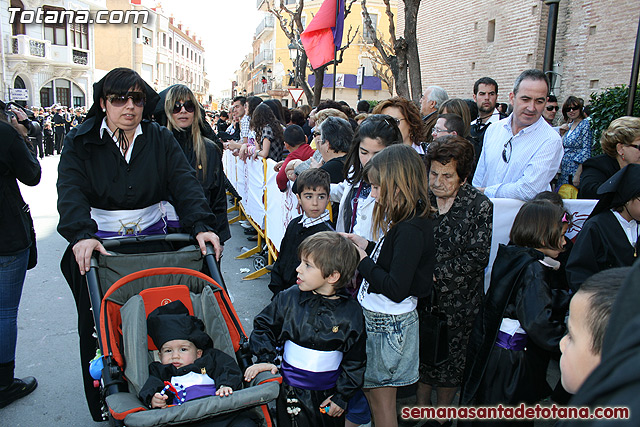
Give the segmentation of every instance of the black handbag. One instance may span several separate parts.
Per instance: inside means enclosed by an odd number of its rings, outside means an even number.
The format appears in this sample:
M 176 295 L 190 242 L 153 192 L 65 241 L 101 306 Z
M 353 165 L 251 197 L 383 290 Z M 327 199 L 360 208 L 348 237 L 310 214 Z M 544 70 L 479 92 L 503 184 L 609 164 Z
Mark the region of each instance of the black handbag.
M 447 315 L 439 310 L 437 300 L 436 291 L 434 287 L 431 292 L 430 305 L 419 312 L 419 320 L 420 352 L 420 362 L 429 366 L 438 366 L 447 361 L 449 357 L 448 334 Z
M 29 205 L 25 203 L 22 210 L 28 222 L 30 229 L 31 245 L 29 249 L 29 256 L 27 270 L 33 269 L 37 264 L 37 253 L 36 238 L 34 226 L 32 218 L 30 213 L 30 209 Z

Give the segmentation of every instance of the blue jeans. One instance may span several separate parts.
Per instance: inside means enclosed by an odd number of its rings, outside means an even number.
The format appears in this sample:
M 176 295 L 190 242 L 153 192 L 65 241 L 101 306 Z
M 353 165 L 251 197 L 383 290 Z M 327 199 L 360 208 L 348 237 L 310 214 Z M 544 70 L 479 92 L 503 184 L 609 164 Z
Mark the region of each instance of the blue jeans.
M 0 363 L 5 363 L 12 362 L 15 358 L 15 354 L 17 335 L 17 322 L 18 308 L 20 301 L 28 263 L 29 249 L 25 249 L 17 254 L 8 256 L 0 256 Z

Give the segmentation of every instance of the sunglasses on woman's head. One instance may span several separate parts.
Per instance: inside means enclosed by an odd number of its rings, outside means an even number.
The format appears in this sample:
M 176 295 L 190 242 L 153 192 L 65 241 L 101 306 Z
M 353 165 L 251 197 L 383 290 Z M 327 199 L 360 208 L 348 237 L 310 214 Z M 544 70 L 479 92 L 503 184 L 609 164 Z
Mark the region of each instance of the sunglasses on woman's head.
M 183 106 L 188 113 L 193 113 L 195 110 L 195 104 L 190 100 L 185 101 L 187 102 L 176 102 L 174 105 L 173 110 L 173 114 L 177 114 L 181 111 Z
M 111 95 L 107 95 L 106 99 L 115 107 L 122 107 L 127 104 L 129 98 L 131 99 L 134 105 L 140 107 L 144 107 L 146 100 L 146 95 L 142 92 L 128 92 L 124 95 L 117 95 L 113 94 Z

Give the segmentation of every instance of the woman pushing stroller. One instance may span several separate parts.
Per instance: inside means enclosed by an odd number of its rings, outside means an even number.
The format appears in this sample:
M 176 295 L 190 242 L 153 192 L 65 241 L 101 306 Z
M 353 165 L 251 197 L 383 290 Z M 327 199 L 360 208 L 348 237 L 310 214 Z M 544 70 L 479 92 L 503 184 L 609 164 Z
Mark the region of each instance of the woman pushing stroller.
M 100 239 L 122 235 L 165 234 L 167 229 L 166 218 L 162 210 L 162 201 L 168 201 L 176 208 L 181 227 L 195 237 L 204 254 L 206 242 L 213 244 L 218 259 L 223 251 L 218 236 L 212 231 L 216 229 L 216 219 L 208 205 L 204 192 L 182 150 L 169 130 L 147 120 L 157 103 L 158 95 L 135 71 L 125 68 L 116 68 L 94 85 L 94 103 L 88 112 L 86 120 L 67 135 L 58 170 L 58 209 L 60 216 L 58 231 L 69 243 L 61 263 L 61 269 L 72 291 L 78 311 L 78 328 L 85 394 L 94 421 L 102 421 L 100 398 L 89 372 L 89 361 L 94 357 L 97 344 L 93 334 L 94 326 L 84 274 L 88 271 L 91 256 L 94 251 L 107 255 Z

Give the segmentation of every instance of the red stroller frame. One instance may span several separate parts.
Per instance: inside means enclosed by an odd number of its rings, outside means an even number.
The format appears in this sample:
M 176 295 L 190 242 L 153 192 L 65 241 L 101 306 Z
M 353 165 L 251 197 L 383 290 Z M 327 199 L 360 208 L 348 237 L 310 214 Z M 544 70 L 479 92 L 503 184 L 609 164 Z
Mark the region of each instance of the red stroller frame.
M 100 383 L 104 399 L 103 412 L 115 425 L 123 425 L 127 417 L 127 425 L 149 425 L 180 424 L 199 420 L 212 415 L 209 411 L 218 411 L 217 402 L 194 401 L 204 409 L 188 409 L 183 420 L 180 415 L 167 419 L 172 413 L 166 410 L 148 411 L 137 398 L 137 394 L 129 392 L 128 379 L 124 376 L 125 366 L 122 338 L 122 320 L 120 310 L 129 299 L 141 295 L 147 314 L 162 302 L 163 297 L 167 301 L 181 299 L 193 314 L 190 292 L 201 293 L 208 287 L 212 292 L 225 324 L 236 358 L 242 371 L 252 363 L 246 335 L 230 300 L 214 257 L 212 247 L 208 246 L 204 259 L 212 277 L 198 271 L 175 266 L 150 268 L 127 274 L 108 287 L 100 283 L 98 276 L 100 266 L 107 257 L 100 259 L 92 258 L 90 271 L 86 276 L 99 345 L 104 358 Z M 231 396 L 244 395 L 244 399 L 238 399 L 241 409 L 259 405 L 267 427 L 272 425 L 266 404 L 277 397 L 280 377 L 269 374 L 257 376 L 250 386 Z M 113 250 L 125 245 L 135 245 L 141 243 L 164 243 L 191 244 L 194 240 L 188 235 L 161 235 L 108 240 L 103 243 L 107 250 Z M 176 264 L 182 263 L 172 256 L 182 251 L 158 254 L 163 261 Z M 181 295 L 169 294 L 169 298 L 165 298 L 167 290 L 173 291 L 178 290 Z M 232 410 L 223 406 L 218 413 L 227 413 Z M 149 350 L 156 349 L 150 341 Z M 147 266 L 146 258 L 141 264 Z M 150 281 L 155 282 L 149 286 Z

